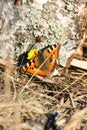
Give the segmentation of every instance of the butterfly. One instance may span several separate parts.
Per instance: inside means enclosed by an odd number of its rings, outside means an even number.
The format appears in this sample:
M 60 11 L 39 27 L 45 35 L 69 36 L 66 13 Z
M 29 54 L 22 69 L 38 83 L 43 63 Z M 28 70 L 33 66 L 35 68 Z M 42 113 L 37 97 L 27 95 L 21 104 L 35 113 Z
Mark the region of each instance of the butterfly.
M 30 60 L 26 60 L 26 62 L 23 66 L 22 68 L 24 72 L 25 72 L 29 73 L 43 76 L 47 76 L 50 72 L 52 72 L 55 66 L 56 62 L 56 60 L 59 56 L 59 54 L 60 44 L 55 44 L 53 45 L 48 45 L 48 46 L 43 48 L 39 50 L 38 51 L 38 55 L 37 55 L 33 58 Z M 25 54 L 29 54 L 27 53 L 29 52 L 25 53 Z

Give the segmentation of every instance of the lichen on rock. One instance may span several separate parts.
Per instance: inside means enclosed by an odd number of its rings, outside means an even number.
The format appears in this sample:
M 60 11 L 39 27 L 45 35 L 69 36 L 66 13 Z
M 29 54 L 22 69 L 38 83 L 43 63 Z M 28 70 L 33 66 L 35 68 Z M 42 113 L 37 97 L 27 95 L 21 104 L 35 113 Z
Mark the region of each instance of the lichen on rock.
M 67 49 L 66 48 L 64 44 L 66 42 L 71 46 L 70 42 L 71 44 L 72 42 L 72 48 L 76 45 L 79 43 L 79 37 L 77 31 L 77 25 L 75 22 L 75 18 L 77 17 L 78 11 L 78 2 L 69 0 L 66 1 L 62 0 L 54 0 L 38 1 L 29 2 L 27 5 L 25 1 L 22 2 L 22 5 L 18 6 L 14 5 L 12 1 L 11 0 L 5 1 L 0 1 L 1 8 L 0 11 L 1 22 L 0 20 L 1 26 L 1 36 L 0 40 L 1 44 L 0 43 L 1 51 L 0 56 L 4 58 L 6 58 L 8 48 L 11 48 L 10 55 L 11 58 L 12 56 L 15 60 L 15 57 L 17 57 L 22 53 L 28 49 L 33 43 L 35 43 L 35 39 L 37 36 L 41 36 L 45 37 L 45 38 L 44 42 L 35 44 L 34 49 L 35 48 L 41 48 L 49 44 L 54 44 L 59 42 L 63 48 Z M 41 6 L 41 8 L 40 8 L 36 6 L 40 4 Z M 59 58 L 61 58 L 62 52 Z M 2 8 L 5 7 L 7 8 Z

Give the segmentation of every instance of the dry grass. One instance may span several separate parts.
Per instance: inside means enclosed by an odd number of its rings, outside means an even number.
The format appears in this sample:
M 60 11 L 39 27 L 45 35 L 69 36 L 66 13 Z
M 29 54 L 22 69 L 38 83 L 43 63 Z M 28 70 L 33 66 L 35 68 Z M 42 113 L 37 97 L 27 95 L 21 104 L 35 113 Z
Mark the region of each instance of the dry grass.
M 65 126 L 63 130 L 76 130 L 76 128 L 80 127 L 81 124 L 79 123 L 83 120 L 81 119 L 84 119 L 85 114 L 87 114 L 87 108 L 84 109 L 79 111 L 75 113 L 74 114 L 71 118 L 70 120 Z
M 19 75 L 14 72 L 14 76 L 12 73 L 13 67 L 7 65 L 4 74 L 2 71 L 1 73 L 2 77 L 1 77 L 4 81 L 4 86 L 1 90 L 0 99 L 0 128 L 6 130 L 6 129 L 13 130 L 38 130 L 40 125 L 41 126 L 40 130 L 43 130 L 46 120 L 46 115 L 51 112 L 58 112 L 60 116 L 61 117 L 57 120 L 57 124 L 64 130 L 80 130 L 85 127 L 87 120 L 87 107 L 87 99 L 86 101 L 87 95 L 87 73 L 83 72 L 83 73 L 77 71 L 75 74 L 73 74 L 74 70 L 71 70 L 70 74 L 68 75 L 68 79 L 66 76 L 62 76 L 49 79 L 47 77 L 43 79 L 43 78 L 37 76 L 32 78 L 32 80 L 29 80 L 29 77 L 26 75 Z M 42 118 L 44 120 L 42 124 L 41 122 Z M 27 88 L 25 88 L 26 83 L 27 84 Z M 63 123 L 58 123 L 58 122 L 62 122 Z M 21 90 L 23 90 L 22 92 L 21 94 Z M 36 128 L 36 124 L 38 124 L 37 126 Z M 78 129 L 78 125 L 79 123 L 79 127 Z M 31 81 L 30 83 L 28 82 Z

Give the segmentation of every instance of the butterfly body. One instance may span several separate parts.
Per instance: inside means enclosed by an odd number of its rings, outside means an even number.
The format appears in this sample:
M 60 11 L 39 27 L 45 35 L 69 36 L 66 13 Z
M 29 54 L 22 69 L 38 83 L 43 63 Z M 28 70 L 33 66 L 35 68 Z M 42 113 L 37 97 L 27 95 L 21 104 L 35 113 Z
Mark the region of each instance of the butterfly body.
M 25 66 L 23 66 L 24 73 L 25 72 L 29 72 L 27 73 L 35 74 L 43 76 L 47 76 L 51 71 L 53 71 L 54 68 L 56 63 L 56 59 L 58 58 L 59 54 L 60 44 L 54 44 L 56 45 L 52 45 L 48 46 L 45 50 L 45 48 L 38 51 L 38 55 L 28 62 L 27 62 Z

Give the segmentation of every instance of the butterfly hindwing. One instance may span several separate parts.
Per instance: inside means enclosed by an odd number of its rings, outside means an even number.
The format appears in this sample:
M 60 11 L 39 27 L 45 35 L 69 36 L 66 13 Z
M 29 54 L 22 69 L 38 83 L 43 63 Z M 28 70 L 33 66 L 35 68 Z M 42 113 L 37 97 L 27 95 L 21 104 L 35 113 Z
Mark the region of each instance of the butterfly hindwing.
M 38 62 L 38 58 L 36 56 L 33 60 L 32 62 L 31 60 L 31 64 L 30 66 L 27 62 L 26 66 L 23 67 L 23 69 L 24 71 L 29 73 L 34 74 L 45 76 L 47 75 L 47 72 L 44 70 L 38 69 L 39 67 Z

